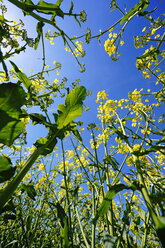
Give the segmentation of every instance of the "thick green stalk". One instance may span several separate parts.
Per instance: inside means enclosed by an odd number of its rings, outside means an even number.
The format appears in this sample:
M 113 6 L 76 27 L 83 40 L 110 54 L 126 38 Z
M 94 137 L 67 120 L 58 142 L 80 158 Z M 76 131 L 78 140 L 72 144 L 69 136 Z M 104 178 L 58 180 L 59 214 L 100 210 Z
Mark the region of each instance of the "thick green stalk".
M 0 210 L 4 209 L 3 208 L 3 207 L 10 198 L 12 194 L 13 194 L 17 187 L 21 182 L 24 177 L 29 170 L 37 159 L 42 153 L 47 146 L 51 143 L 56 136 L 59 131 L 57 131 L 55 135 L 53 135 L 51 139 L 44 145 L 38 148 L 36 148 L 32 154 L 26 162 L 25 164 L 14 178 L 9 183 L 6 187 L 6 188 L 1 191 L 0 194 L 0 201 L 1 205 L 0 206 Z
M 33 164 L 42 152 L 42 148 L 41 147 L 37 149 L 36 149 L 27 161 L 23 167 L 13 179 L 0 194 L 0 201 L 1 205 L 0 206 L 0 210 L 2 209 L 5 204 L 10 198 L 12 194 L 13 194 L 17 187 L 20 183 Z

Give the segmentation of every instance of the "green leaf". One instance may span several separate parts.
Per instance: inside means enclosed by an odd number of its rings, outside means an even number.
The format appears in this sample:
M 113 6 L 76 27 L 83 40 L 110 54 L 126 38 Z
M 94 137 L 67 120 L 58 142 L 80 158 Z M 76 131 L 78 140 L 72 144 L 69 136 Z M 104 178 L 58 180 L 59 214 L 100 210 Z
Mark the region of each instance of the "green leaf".
M 10 158 L 9 158 L 5 156 L 0 156 L 0 172 L 6 170 L 10 169 L 11 167 L 11 163 L 12 165 Z
M 59 7 L 63 1 L 64 0 L 58 0 L 56 3 L 57 6 Z
M 138 12 L 142 12 L 142 10 L 147 8 L 149 4 L 150 3 L 146 3 L 146 0 L 139 0 L 141 1 L 137 4 L 136 4 L 134 8 L 130 9 L 128 13 L 125 15 L 124 16 L 121 21 L 120 24 L 120 25 L 124 22 L 126 21 L 138 11 Z
M 164 248 L 165 246 L 165 216 L 161 216 L 159 217 L 158 218 L 159 223 L 158 226 L 156 228 L 157 233 L 161 242 Z
M 0 110 L 0 117 L 2 121 L 0 123 L 0 143 L 4 143 L 2 144 L 10 146 L 13 144 L 14 140 L 18 138 L 23 131 L 24 130 L 24 126 L 23 122 L 22 122 L 18 119 L 16 119 L 11 117 L 3 111 Z
M 58 202 L 55 204 L 51 202 L 50 203 L 51 205 L 55 207 L 56 207 L 57 211 L 57 216 L 59 219 L 62 227 L 64 228 L 65 224 L 65 220 L 67 217 L 67 216 L 64 209 Z
M 45 138 L 41 138 L 37 139 L 37 141 L 33 144 L 38 148 L 44 146 L 45 146 L 45 148 L 43 152 L 42 151 L 41 155 L 46 156 L 46 155 L 51 153 L 52 152 L 54 148 L 57 143 L 57 141 L 56 136 L 50 143 L 49 140 L 51 136 L 51 134 L 49 137 L 49 135 Z M 46 147 L 47 142 L 48 144 Z
M 114 170 L 118 170 L 118 166 L 119 164 L 115 158 L 114 158 L 110 155 L 108 155 L 108 156 L 104 158 L 104 163 L 112 165 L 112 166 Z
M 21 185 L 21 189 L 24 193 L 25 191 L 29 197 L 33 200 L 35 200 L 36 195 L 37 195 L 36 191 L 34 187 L 30 182 L 28 185 L 24 184 Z
M 83 109 L 82 102 L 85 98 L 87 94 L 86 91 L 85 87 L 81 86 L 79 86 L 75 88 L 66 96 L 65 105 L 61 104 L 58 107 L 58 117 L 57 119 L 58 129 L 61 129 L 66 126 L 70 123 L 76 118 L 80 116 L 81 116 Z
M 25 75 L 27 74 L 22 73 L 19 69 L 15 64 L 15 62 L 14 64 L 11 60 L 10 62 L 12 65 L 16 73 L 18 78 L 22 81 L 25 88 L 28 89 L 30 88 L 28 87 L 30 87 L 32 83 L 30 79 Z
M 81 24 L 77 18 L 76 14 L 74 17 L 77 23 L 79 24 L 79 25 L 81 29 Z
M 25 100 L 26 94 L 22 87 L 16 84 L 12 83 L 2 83 L 4 84 L 0 84 L 0 110 L 4 111 L 5 112 L 10 116 L 16 119 L 21 112 L 21 110 L 20 108 L 25 104 Z
M 44 124 L 46 121 L 46 117 L 41 114 L 37 113 L 33 113 L 29 114 L 31 121 L 32 119 L 33 125 L 40 124 Z
M 41 37 L 42 31 L 42 27 L 43 29 L 44 23 L 42 22 L 38 22 L 36 28 L 38 35 L 35 39 L 35 43 L 34 47 L 35 51 L 38 47 L 39 42 Z
M 42 1 L 37 2 L 39 3 L 37 4 L 35 10 L 36 8 L 37 12 L 39 12 L 47 14 L 53 14 L 55 17 L 56 15 L 61 17 L 63 18 L 64 17 L 64 13 L 63 12 L 59 7 L 59 5 L 60 5 L 62 1 L 61 0 L 57 1 L 57 3 L 56 4 L 48 3 L 44 1 L 40 0 Z
M 19 120 L 22 113 L 21 108 L 21 107 L 25 102 L 25 98 L 26 94 L 21 86 L 20 86 L 16 84 L 9 83 L 5 83 L 0 85 L 0 116 L 1 120 L 0 125 L 0 142 L 6 145 L 10 146 L 16 138 L 18 138 L 21 133 L 23 132 L 24 126 L 23 122 Z
M 69 14 L 72 14 L 73 9 L 74 5 L 72 0 L 71 2 L 71 5 L 69 10 Z
M 16 209 L 13 203 L 13 199 L 11 198 L 5 205 L 2 209 L 1 208 L 0 214 L 4 212 L 10 211 L 11 212 L 16 213 Z
M 8 180 L 14 175 L 16 168 L 17 167 L 11 167 L 11 161 L 8 157 L 4 156 L 0 156 L 0 183 L 4 182 Z
M 107 213 L 110 206 L 112 200 L 117 193 L 125 189 L 130 189 L 134 190 L 135 189 L 131 186 L 126 185 L 122 184 L 116 184 L 118 185 L 111 186 L 111 188 L 107 193 L 104 198 L 95 216 L 93 220 L 93 222 L 95 225 L 98 218 L 103 216 Z
M 68 248 L 71 247 L 71 241 L 69 241 L 69 230 L 67 217 L 65 217 L 64 222 L 63 237 L 63 244 L 64 248 Z

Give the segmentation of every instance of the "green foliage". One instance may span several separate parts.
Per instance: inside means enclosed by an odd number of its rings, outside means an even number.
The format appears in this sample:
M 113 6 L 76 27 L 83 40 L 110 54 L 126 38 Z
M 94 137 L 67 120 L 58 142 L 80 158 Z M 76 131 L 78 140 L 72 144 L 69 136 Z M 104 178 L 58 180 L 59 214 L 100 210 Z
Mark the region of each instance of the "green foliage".
M 159 106 L 164 104 L 164 71 L 158 68 L 164 60 L 164 52 L 163 47 L 165 35 L 155 35 L 155 31 L 162 30 L 165 22 L 160 18 L 154 19 L 156 8 L 150 11 L 144 10 L 151 5 L 148 0 L 141 0 L 131 9 L 126 11 L 121 9 L 116 1 L 111 1 L 111 7 L 113 11 L 120 11 L 123 17 L 105 31 L 101 31 L 98 35 L 92 36 L 91 29 L 87 29 L 84 35 L 77 37 L 81 41 L 72 42 L 76 38 L 71 38 L 58 25 L 58 17 L 73 16 L 81 28 L 81 22 L 86 21 L 86 14 L 84 10 L 77 14 L 73 13 L 74 4 L 72 0 L 68 14 L 59 7 L 63 1 L 59 0 L 55 3 L 40 0 L 36 5 L 30 0 L 21 1 L 15 0 L 8 0 L 36 21 L 37 38 L 29 39 L 26 32 L 23 28 L 23 22 L 10 22 L 4 18 L 5 7 L 1 5 L 2 11 L 0 18 L 0 44 L 3 49 L 0 53 L 0 59 L 3 69 L 1 73 L 0 96 L 0 138 L 2 155 L 0 157 L 0 181 L 2 185 L 0 189 L 0 242 L 2 247 L 67 247 L 92 247 L 116 248 L 143 247 L 160 247 L 160 242 L 165 246 L 164 236 L 165 228 L 164 188 L 165 184 L 163 172 L 164 160 L 164 130 L 157 120 L 163 120 L 164 116 L 160 116 Z M 102 36 L 109 31 L 109 37 L 105 44 L 105 50 L 115 62 L 121 54 L 117 52 L 119 47 L 124 44 L 122 37 L 126 27 L 135 16 L 148 20 L 148 31 L 146 26 L 139 37 L 134 37 L 135 48 L 140 48 L 152 44 L 148 50 L 141 53 L 142 55 L 137 57 L 137 69 L 142 71 L 145 78 L 156 78 L 156 84 L 161 84 L 157 92 L 144 92 L 135 90 L 128 93 L 128 99 L 115 100 L 109 99 L 104 91 L 98 93 L 96 102 L 99 103 L 98 112 L 98 117 L 101 121 L 99 127 L 94 123 L 87 126 L 91 139 L 89 145 L 87 132 L 83 135 L 83 126 L 79 128 L 82 122 L 74 122 L 75 118 L 80 117 L 83 110 L 83 103 L 87 95 L 85 87 L 72 83 L 73 87 L 66 87 L 66 78 L 61 79 L 61 83 L 55 81 L 51 83 L 46 78 L 49 73 L 60 69 L 61 65 L 55 61 L 53 70 L 46 65 L 46 55 L 44 41 L 44 25 L 49 24 L 55 31 L 46 33 L 46 37 L 53 45 L 53 40 L 60 36 L 68 50 L 72 53 L 80 67 L 80 72 L 85 71 L 85 65 L 79 62 L 78 57 L 84 56 L 81 40 L 84 38 L 88 45 L 91 39 L 97 38 L 100 42 Z M 33 74 L 29 77 L 19 69 L 15 63 L 11 62 L 13 69 L 9 71 L 5 60 L 16 54 L 22 54 L 27 45 L 39 50 L 39 42 L 41 42 L 43 54 L 43 66 L 41 71 Z M 47 130 L 49 134 L 45 137 L 39 137 L 34 143 L 34 147 L 28 147 L 26 141 L 29 118 L 34 125 L 42 124 Z M 52 114 L 49 108 L 55 102 L 54 98 L 60 95 L 66 96 L 64 104 L 60 104 Z M 16 84 L 9 82 L 10 76 L 17 80 Z M 39 113 L 33 112 L 33 107 L 39 108 Z M 152 102 L 146 103 L 150 101 L 145 97 L 152 97 Z M 59 139 L 61 143 L 61 149 L 58 143 Z M 119 33 L 112 33 L 112 29 Z M 12 167 L 12 163 L 18 166 Z M 154 48 L 152 41 L 156 44 Z
M 30 89 L 28 88 L 30 87 L 32 83 L 30 79 L 25 75 L 27 74 L 22 73 L 16 65 L 11 61 L 10 62 L 12 65 L 15 71 L 17 76 L 21 81 L 26 89 Z
M 12 165 L 10 158 L 9 158 L 5 156 L 0 156 L 0 183 L 4 182 L 10 179 L 15 173 L 16 167 L 11 167 L 11 163 Z
M 136 14 L 141 14 L 143 10 L 147 8 L 149 4 L 149 1 L 147 0 L 140 0 L 138 4 L 136 4 L 134 8 L 130 9 L 128 13 L 125 15 L 124 16 L 121 21 L 120 24 L 123 24 L 123 22 L 128 21 L 130 17 L 131 17 Z
M 24 184 L 21 184 L 21 188 L 22 192 L 26 192 L 29 197 L 33 200 L 35 200 L 35 198 L 37 194 L 34 187 L 30 182 L 28 185 Z
M 24 129 L 24 125 L 20 119 L 22 113 L 21 108 L 25 103 L 26 99 L 25 101 L 26 94 L 22 87 L 12 83 L 4 83 L 0 85 L 0 113 L 1 117 L 0 130 L 0 142 L 6 145 L 10 146 L 13 144 L 14 140 L 18 138 L 23 131 Z
M 66 96 L 65 105 L 61 104 L 58 107 L 58 117 L 57 119 L 58 129 L 61 129 L 66 126 L 70 123 L 76 118 L 80 116 L 81 116 L 83 110 L 82 103 L 86 96 L 87 95 L 85 87 L 81 86 L 79 86 L 75 88 Z

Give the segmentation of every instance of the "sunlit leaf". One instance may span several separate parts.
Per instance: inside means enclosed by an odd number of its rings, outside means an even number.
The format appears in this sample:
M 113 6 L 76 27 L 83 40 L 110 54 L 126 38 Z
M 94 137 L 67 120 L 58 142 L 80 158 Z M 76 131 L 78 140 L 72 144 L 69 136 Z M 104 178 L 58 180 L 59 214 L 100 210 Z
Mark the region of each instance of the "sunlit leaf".
M 121 24 L 126 21 L 131 17 L 137 12 L 138 14 L 138 12 L 142 12 L 142 10 L 146 9 L 148 6 L 150 4 L 145 2 L 147 1 L 143 0 L 139 0 L 141 1 L 137 4 L 136 4 L 134 8 L 130 9 L 128 13 L 125 15 L 124 16 L 121 21 L 120 24 Z
M 16 64 L 11 61 L 10 62 L 12 65 L 16 73 L 18 78 L 22 81 L 23 84 L 26 89 L 30 89 L 28 88 L 30 87 L 32 83 L 30 79 L 26 76 L 27 75 L 22 72 L 21 71 L 16 65 Z
M 107 193 L 104 198 L 95 216 L 93 220 L 93 223 L 95 223 L 95 225 L 98 218 L 103 216 L 107 213 L 112 201 L 112 200 L 117 193 L 125 189 L 130 189 L 135 190 L 136 186 L 135 188 L 134 185 L 128 186 L 129 185 L 120 184 L 116 184 L 118 185 L 111 186 L 111 188 Z
M 37 141 L 33 144 L 38 148 L 44 146 L 45 146 L 45 148 L 43 152 L 42 151 L 41 155 L 46 156 L 46 155 L 51 153 L 52 152 L 54 148 L 57 143 L 57 141 L 56 137 L 50 142 L 49 143 L 49 139 L 52 137 L 48 136 L 45 138 L 41 138 L 37 139 Z M 49 145 L 46 145 L 47 144 Z
M 83 109 L 82 102 L 85 98 L 87 94 L 86 91 L 85 87 L 81 86 L 79 86 L 75 88 L 66 96 L 65 105 L 61 104 L 58 107 L 58 116 L 57 120 L 58 128 L 61 129 L 70 123 L 76 118 L 80 116 L 81 116 Z
M 62 1 L 57 1 L 57 4 L 48 3 L 44 1 L 41 0 L 41 2 L 40 0 L 36 6 L 36 10 L 39 12 L 47 14 L 51 14 L 59 16 L 63 18 L 64 17 L 64 13 L 63 12 L 59 7 L 59 6 Z

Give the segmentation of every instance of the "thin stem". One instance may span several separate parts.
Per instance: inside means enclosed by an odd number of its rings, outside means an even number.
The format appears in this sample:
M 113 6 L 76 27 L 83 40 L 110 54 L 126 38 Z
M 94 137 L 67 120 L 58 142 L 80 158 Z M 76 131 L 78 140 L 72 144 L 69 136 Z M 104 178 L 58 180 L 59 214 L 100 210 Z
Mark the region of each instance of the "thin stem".
M 158 226 L 159 222 L 153 206 L 149 196 L 143 175 L 143 171 L 142 171 L 140 162 L 139 157 L 134 155 L 133 152 L 133 150 L 127 139 L 127 142 L 128 148 L 133 157 L 133 159 L 135 166 L 136 166 L 139 178 L 139 182 L 141 189 L 142 194 L 144 198 L 146 204 L 149 212 L 156 227 Z M 124 135 L 126 135 L 124 127 L 122 122 L 118 115 L 117 116 L 117 117 L 121 126 L 122 130 Z
M 147 237 L 148 227 L 149 219 L 150 215 L 149 212 L 148 212 L 145 223 L 145 228 L 144 233 L 142 238 L 141 247 L 141 248 L 145 248 L 146 246 Z
M 62 152 L 63 160 L 63 164 L 64 168 L 63 166 L 64 170 L 63 173 L 65 185 L 66 197 L 67 202 L 67 206 L 69 217 L 69 231 L 72 242 L 72 246 L 73 245 L 72 232 L 71 217 L 70 201 L 69 198 L 67 178 L 67 173 L 65 159 L 65 153 L 62 139 L 61 142 Z
M 78 221 L 82 234 L 85 244 L 87 248 L 91 248 L 90 247 L 87 240 L 84 232 L 83 229 L 79 215 L 77 207 L 75 208 Z

